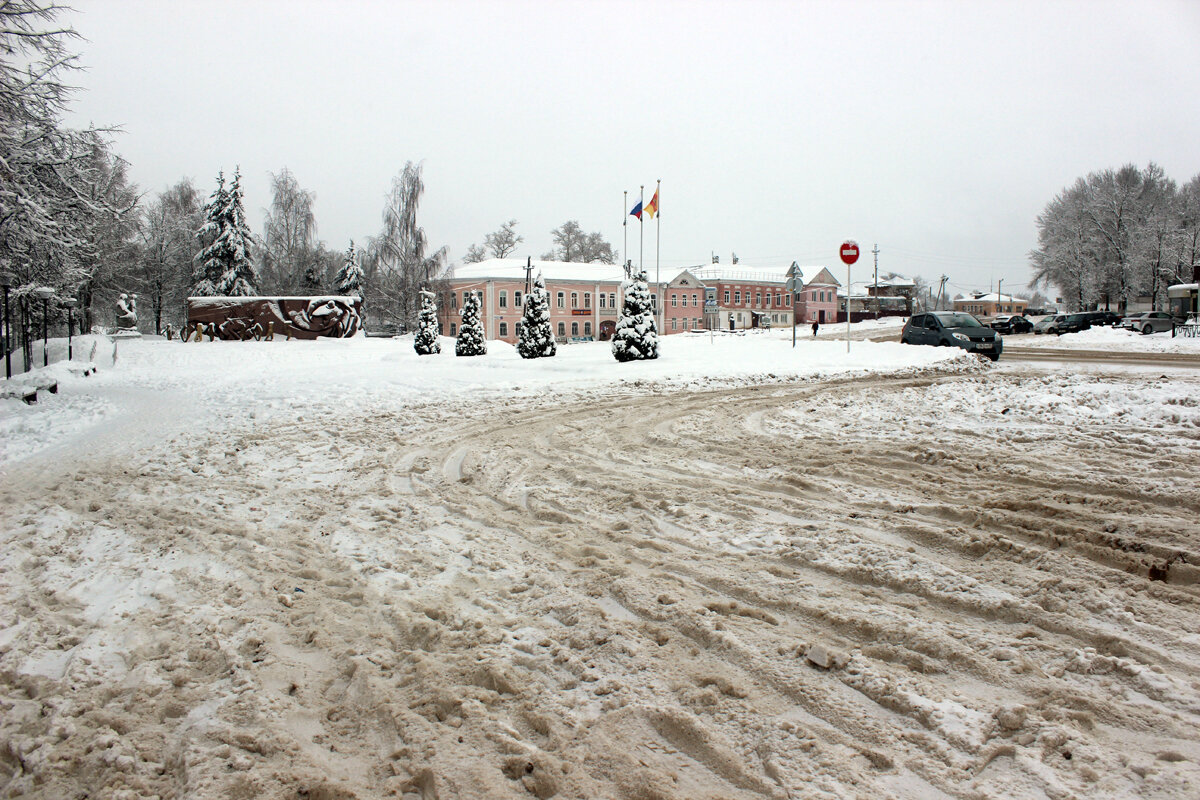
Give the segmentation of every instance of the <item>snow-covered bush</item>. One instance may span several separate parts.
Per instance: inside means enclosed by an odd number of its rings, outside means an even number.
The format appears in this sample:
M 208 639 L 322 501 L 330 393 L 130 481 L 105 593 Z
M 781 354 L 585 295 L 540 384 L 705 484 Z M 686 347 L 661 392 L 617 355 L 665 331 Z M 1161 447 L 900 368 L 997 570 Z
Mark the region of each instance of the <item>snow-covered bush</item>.
M 553 357 L 556 353 L 556 344 L 552 333 L 549 308 L 549 298 L 542 275 L 540 273 L 535 280 L 533 288 L 526 298 L 517 348 L 519 355 L 523 358 Z
M 642 270 L 634 280 L 623 282 L 624 301 L 621 315 L 617 324 L 613 339 L 612 350 L 614 357 L 621 362 L 633 360 L 656 359 L 658 355 L 657 330 L 649 295 L 646 272 Z
M 434 293 L 422 290 L 422 305 L 418 319 L 418 330 L 414 338 L 414 348 L 418 355 L 424 355 L 440 353 L 440 344 L 438 338 L 438 326 Z
M 455 347 L 455 356 L 476 356 L 486 354 L 486 347 L 485 336 L 480 316 L 480 302 L 477 294 L 473 292 L 465 296 L 462 312 L 461 322 Z

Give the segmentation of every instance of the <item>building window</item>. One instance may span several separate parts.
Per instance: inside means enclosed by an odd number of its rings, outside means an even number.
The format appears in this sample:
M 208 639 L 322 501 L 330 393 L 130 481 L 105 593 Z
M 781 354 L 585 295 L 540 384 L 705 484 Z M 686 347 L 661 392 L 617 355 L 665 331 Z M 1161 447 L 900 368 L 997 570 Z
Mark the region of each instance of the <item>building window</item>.
M 557 307 L 561 309 L 565 307 L 565 293 L 560 290 L 557 294 Z
M 730 292 L 727 288 L 724 292 L 724 304 L 727 305 L 730 303 Z
M 576 310 L 579 306 L 578 303 L 579 297 L 577 292 L 571 292 L 571 308 Z
M 498 308 L 507 308 L 507 292 L 502 290 L 498 294 Z
M 653 309 L 657 310 L 658 304 L 658 297 L 657 293 L 652 293 L 650 296 L 652 308 Z
M 518 290 L 519 291 L 514 291 L 514 305 L 517 309 L 522 307 L 522 292 Z
M 519 321 L 515 323 L 514 329 L 516 337 L 520 337 L 521 332 L 522 328 L 522 322 Z
M 585 292 L 583 298 L 584 296 L 584 309 L 592 309 L 592 294 L 589 292 Z
M 575 337 L 579 335 L 579 322 L 571 322 L 571 335 Z
M 507 322 L 499 322 L 499 333 L 500 337 L 507 337 L 508 333 L 508 326 Z
M 451 309 L 457 309 L 457 293 L 451 291 L 450 296 L 450 305 Z
M 464 291 L 463 294 L 463 302 L 464 306 L 465 306 L 471 293 L 470 291 Z
M 609 302 L 610 308 L 617 309 L 616 297 L 616 293 L 609 293 Z
M 584 335 L 589 337 L 592 336 L 592 323 L 589 321 L 584 323 Z
M 455 337 L 457 334 L 457 324 L 452 322 L 450 325 L 450 336 Z
M 755 307 L 762 307 L 762 296 L 761 292 L 755 292 Z
M 672 307 L 678 307 L 678 297 L 677 293 L 672 293 L 671 298 L 671 303 Z
M 770 307 L 771 305 L 771 301 L 772 299 L 770 294 L 766 294 L 766 307 Z
M 791 295 L 785 295 L 785 306 L 789 306 L 790 308 L 791 302 Z
M 599 301 L 599 309 L 605 309 L 606 305 L 607 297 L 605 293 L 599 293 L 598 297 Z
M 741 291 L 735 291 L 734 296 L 734 305 L 741 305 Z
M 557 326 L 558 334 L 559 337 L 565 337 L 565 323 L 560 321 Z
M 438 334 L 439 336 L 444 335 L 444 330 L 443 323 L 439 322 L 438 325 Z

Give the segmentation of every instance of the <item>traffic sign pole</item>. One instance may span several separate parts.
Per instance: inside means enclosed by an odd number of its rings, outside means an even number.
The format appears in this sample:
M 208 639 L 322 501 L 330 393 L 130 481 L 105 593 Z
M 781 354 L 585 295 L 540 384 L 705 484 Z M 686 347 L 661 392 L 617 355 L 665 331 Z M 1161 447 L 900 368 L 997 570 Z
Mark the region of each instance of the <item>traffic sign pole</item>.
M 846 336 L 847 352 L 850 353 L 850 340 L 851 320 L 850 301 L 851 297 L 850 266 L 859 259 L 859 249 L 857 243 L 852 240 L 847 240 L 840 247 L 839 254 L 847 269 L 846 292 L 846 309 L 847 321 Z

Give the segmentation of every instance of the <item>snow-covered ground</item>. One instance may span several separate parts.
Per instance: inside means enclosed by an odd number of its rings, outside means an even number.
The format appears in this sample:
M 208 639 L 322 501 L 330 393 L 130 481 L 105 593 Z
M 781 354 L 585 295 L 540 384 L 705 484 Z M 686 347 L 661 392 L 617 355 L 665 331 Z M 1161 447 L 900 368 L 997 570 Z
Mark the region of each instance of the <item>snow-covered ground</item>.
M 1071 373 L 984 363 L 956 349 L 910 347 L 888 342 L 792 339 L 787 331 L 664 337 L 659 361 L 617 365 L 603 343 L 562 347 L 557 358 L 526 362 L 496 342 L 484 358 L 416 357 L 410 339 L 248 343 L 137 341 L 94 341 L 101 372 L 85 379 L 61 373 L 62 391 L 32 406 L 0 402 L 0 793 L 35 798 L 363 798 L 1138 797 L 1195 798 L 1200 788 L 1200 497 L 1200 378 L 1181 370 Z

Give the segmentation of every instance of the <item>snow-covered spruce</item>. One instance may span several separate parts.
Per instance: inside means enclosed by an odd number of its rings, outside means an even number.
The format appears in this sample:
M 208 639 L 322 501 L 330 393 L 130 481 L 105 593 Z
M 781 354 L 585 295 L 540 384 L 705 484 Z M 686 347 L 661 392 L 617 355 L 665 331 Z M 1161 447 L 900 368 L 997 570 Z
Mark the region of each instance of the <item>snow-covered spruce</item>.
M 617 324 L 613 339 L 612 350 L 614 357 L 621 362 L 635 360 L 656 359 L 658 355 L 657 331 L 648 290 L 646 273 L 643 269 L 634 280 L 623 282 L 624 301 L 621 315 Z
M 421 290 L 422 304 L 418 319 L 418 329 L 414 338 L 414 348 L 418 355 L 440 354 L 440 343 L 438 339 L 438 328 L 435 298 L 432 292 Z
M 486 345 L 483 327 L 480 317 L 480 303 L 478 295 L 472 292 L 464 298 L 461 320 L 455 347 L 455 356 L 476 356 L 486 354 Z
M 336 276 L 334 282 L 335 291 L 340 295 L 347 296 L 357 295 L 361 297 L 361 289 L 363 282 L 363 275 L 359 265 L 357 252 L 352 239 L 349 248 L 346 253 L 343 264 Z
M 553 357 L 556 353 L 556 344 L 552 334 L 549 310 L 549 297 L 542 275 L 539 273 L 534 282 L 533 288 L 526 298 L 517 348 L 519 356 L 526 359 L 544 357 Z
M 257 277 L 249 255 L 253 236 L 245 220 L 240 183 L 240 172 L 235 172 L 233 183 L 226 190 L 223 172 L 218 177 L 218 187 L 204 208 L 206 222 L 196 234 L 202 250 L 196 257 L 196 268 L 193 274 L 193 294 L 199 296 L 254 296 Z

